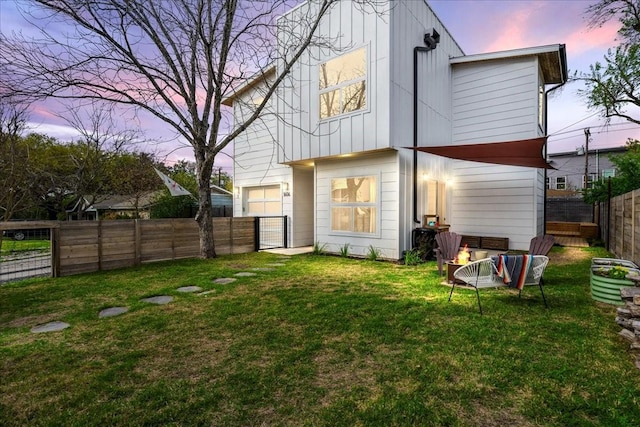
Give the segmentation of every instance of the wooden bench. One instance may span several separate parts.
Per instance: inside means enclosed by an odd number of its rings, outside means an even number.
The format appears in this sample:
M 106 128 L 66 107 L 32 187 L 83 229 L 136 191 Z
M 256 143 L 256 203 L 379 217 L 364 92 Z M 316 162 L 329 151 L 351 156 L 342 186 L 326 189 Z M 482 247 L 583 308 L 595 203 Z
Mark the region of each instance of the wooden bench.
M 509 238 L 494 237 L 484 236 L 478 236 L 462 235 L 461 246 L 466 246 L 470 248 L 485 249 L 503 251 L 509 250 Z
M 509 248 L 509 238 L 489 237 L 482 237 L 481 240 L 481 249 L 502 250 L 507 251 Z
M 547 234 L 558 236 L 581 237 L 581 224 L 579 223 L 547 221 L 546 225 L 547 231 L 546 229 Z

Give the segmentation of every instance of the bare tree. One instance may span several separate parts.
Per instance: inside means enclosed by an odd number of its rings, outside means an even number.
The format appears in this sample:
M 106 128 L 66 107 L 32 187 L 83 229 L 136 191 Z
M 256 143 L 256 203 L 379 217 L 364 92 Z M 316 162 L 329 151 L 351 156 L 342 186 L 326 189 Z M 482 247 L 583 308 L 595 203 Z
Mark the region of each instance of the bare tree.
M 7 221 L 13 218 L 15 214 L 22 210 L 32 207 L 32 194 L 30 190 L 33 180 L 29 163 L 29 147 L 26 141 L 21 136 L 26 127 L 27 117 L 27 107 L 9 100 L 0 104 L 0 220 Z
M 137 133 L 132 129 L 118 129 L 112 110 L 98 103 L 91 103 L 86 109 L 70 108 L 63 118 L 79 133 L 80 139 L 76 141 L 68 152 L 70 162 L 73 166 L 74 176 L 68 180 L 68 190 L 79 199 L 78 219 L 84 219 L 85 209 L 118 190 L 113 183 L 121 180 L 113 177 L 112 170 L 115 159 L 127 149 L 133 146 L 137 141 Z
M 618 31 L 620 38 L 620 42 L 627 45 L 640 44 L 640 2 L 637 0 L 601 0 L 589 6 L 586 10 L 586 14 L 589 28 L 598 28 L 613 19 L 617 19 L 620 23 L 620 27 Z
M 590 28 L 597 28 L 612 20 L 618 20 L 620 27 L 618 31 L 620 44 L 616 47 L 609 50 L 604 59 L 604 63 L 597 62 L 591 65 L 588 73 L 576 73 L 576 79 L 584 82 L 585 88 L 577 92 L 587 101 L 589 107 L 600 111 L 603 117 L 609 120 L 613 117 L 619 117 L 631 123 L 640 124 L 640 0 L 601 0 L 587 8 L 586 13 Z
M 14 35 L 0 39 L 0 59 L 8 77 L 0 85 L 0 95 L 10 90 L 21 94 L 72 99 L 96 99 L 147 111 L 167 124 L 185 141 L 192 145 L 197 167 L 199 209 L 196 218 L 199 225 L 201 257 L 215 257 L 210 192 L 210 183 L 215 156 L 258 118 L 279 85 L 306 49 L 313 44 L 327 45 L 329 41 L 320 39 L 315 33 L 320 21 L 338 0 L 309 1 L 299 6 L 294 15 L 277 17 L 296 3 L 289 0 L 254 1 L 246 0 L 33 0 L 26 3 L 34 7 L 29 11 L 33 24 L 42 30 L 38 39 Z M 275 62 L 277 66 L 276 77 L 256 109 L 243 123 L 232 125 L 229 115 L 224 113 L 222 103 L 239 85 L 264 72 Z M 68 30 L 65 34 L 55 34 L 47 31 L 50 21 L 62 22 Z M 281 48 L 276 50 L 276 38 Z

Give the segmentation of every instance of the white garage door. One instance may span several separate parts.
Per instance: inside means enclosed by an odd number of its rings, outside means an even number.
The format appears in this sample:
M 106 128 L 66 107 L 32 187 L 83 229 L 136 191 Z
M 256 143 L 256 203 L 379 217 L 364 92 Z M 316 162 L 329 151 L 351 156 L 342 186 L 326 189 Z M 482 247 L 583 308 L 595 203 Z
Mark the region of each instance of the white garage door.
M 278 216 L 282 215 L 282 207 L 280 187 L 279 185 L 269 185 L 271 186 L 251 187 L 247 188 L 245 192 L 246 197 L 245 202 L 245 216 Z

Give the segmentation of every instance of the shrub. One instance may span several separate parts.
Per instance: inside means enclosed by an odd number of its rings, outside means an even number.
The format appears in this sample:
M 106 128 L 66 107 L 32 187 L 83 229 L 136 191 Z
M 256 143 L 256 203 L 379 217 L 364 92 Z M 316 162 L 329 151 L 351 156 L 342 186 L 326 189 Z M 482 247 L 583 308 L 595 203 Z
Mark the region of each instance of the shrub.
M 312 251 L 313 254 L 316 255 L 322 255 L 325 253 L 326 249 L 326 244 L 322 243 L 316 241 L 313 246 Z
M 343 257 L 348 257 L 350 244 L 349 243 L 345 243 L 344 245 L 340 247 L 340 255 Z
M 423 262 L 422 255 L 419 249 L 413 249 L 405 252 L 404 259 L 405 266 L 406 265 L 417 265 Z
M 367 259 L 374 261 L 378 259 L 381 255 L 381 251 L 373 246 L 374 245 L 370 245 L 368 250 Z

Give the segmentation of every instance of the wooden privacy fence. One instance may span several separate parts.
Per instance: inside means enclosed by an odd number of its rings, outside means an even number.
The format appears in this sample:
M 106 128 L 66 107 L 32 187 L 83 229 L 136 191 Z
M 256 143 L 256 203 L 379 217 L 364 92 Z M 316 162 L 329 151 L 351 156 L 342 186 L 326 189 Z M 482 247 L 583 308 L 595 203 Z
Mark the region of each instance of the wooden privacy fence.
M 79 221 L 59 222 L 53 230 L 53 277 L 135 266 L 150 262 L 199 257 L 199 243 L 198 226 L 194 219 L 160 219 L 156 220 Z M 213 218 L 215 250 L 218 255 L 255 252 L 255 219 L 251 217 L 228 218 Z
M 607 244 L 607 249 L 619 258 L 630 260 L 639 265 L 640 265 L 640 188 L 631 192 L 610 199 L 608 203 L 601 203 L 599 207 L 600 212 L 599 219 L 602 238 Z

